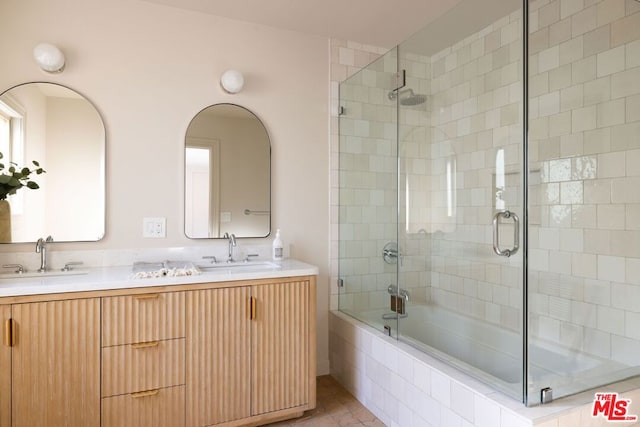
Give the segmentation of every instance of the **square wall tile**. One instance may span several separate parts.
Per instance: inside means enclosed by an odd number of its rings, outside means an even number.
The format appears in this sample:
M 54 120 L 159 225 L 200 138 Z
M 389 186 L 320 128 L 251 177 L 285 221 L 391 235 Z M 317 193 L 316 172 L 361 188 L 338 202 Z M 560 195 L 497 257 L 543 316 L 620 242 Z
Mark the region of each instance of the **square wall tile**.
M 626 273 L 625 272 L 625 258 L 601 255 L 598 255 L 598 279 L 619 282 L 625 282 Z
M 571 129 L 574 133 L 597 128 L 597 110 L 595 106 L 586 107 L 577 109 L 571 111 Z
M 597 77 L 600 78 L 604 76 L 623 71 L 625 67 L 626 50 L 624 45 L 597 54 Z M 609 0 L 608 1 L 604 3 L 609 3 Z
M 625 220 L 626 212 L 625 205 L 613 205 L 603 204 L 597 206 L 597 226 L 599 229 L 618 230 L 625 230 Z
M 597 127 L 604 127 L 618 125 L 625 123 L 625 99 L 623 98 L 597 105 Z

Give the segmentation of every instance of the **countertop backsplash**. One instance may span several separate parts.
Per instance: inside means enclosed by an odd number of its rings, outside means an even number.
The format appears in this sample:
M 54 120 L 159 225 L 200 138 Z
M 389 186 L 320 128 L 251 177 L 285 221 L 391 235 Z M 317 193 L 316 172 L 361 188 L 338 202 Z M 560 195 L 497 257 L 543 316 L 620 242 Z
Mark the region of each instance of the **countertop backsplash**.
M 167 260 L 178 261 L 207 262 L 201 258 L 207 256 L 215 256 L 218 262 L 226 260 L 228 255 L 228 243 L 220 241 L 208 246 L 149 248 L 66 251 L 55 249 L 55 243 L 47 247 L 47 264 L 50 270 L 62 269 L 68 262 L 82 262 L 82 265 L 74 268 L 89 268 L 132 265 L 137 261 L 154 262 Z M 40 265 L 40 255 L 33 250 L 28 252 L 9 252 L 0 254 L 1 265 L 12 264 L 20 264 L 28 271 L 33 271 L 38 269 Z M 259 260 L 271 260 L 272 254 L 271 242 L 263 244 L 244 244 L 239 240 L 233 252 L 235 260 L 242 261 L 250 254 L 257 254 Z M 284 244 L 284 255 L 285 259 L 289 257 L 289 245 Z

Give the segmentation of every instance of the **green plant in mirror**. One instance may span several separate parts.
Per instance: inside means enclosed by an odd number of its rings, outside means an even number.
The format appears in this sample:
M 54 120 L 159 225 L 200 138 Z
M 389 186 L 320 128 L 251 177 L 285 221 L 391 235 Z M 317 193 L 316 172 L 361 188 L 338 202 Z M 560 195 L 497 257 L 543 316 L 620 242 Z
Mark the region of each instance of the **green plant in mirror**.
M 32 169 L 25 167 L 20 168 L 14 162 L 9 162 L 9 166 L 7 169 L 4 163 L 0 163 L 0 200 L 5 200 L 8 196 L 16 193 L 20 189 L 24 187 L 31 189 L 38 189 L 39 185 L 35 182 L 29 179 L 30 175 L 34 173 L 38 175 L 46 172 L 37 161 L 31 161 L 35 167 Z M 1 160 L 4 156 L 0 151 L 0 158 Z

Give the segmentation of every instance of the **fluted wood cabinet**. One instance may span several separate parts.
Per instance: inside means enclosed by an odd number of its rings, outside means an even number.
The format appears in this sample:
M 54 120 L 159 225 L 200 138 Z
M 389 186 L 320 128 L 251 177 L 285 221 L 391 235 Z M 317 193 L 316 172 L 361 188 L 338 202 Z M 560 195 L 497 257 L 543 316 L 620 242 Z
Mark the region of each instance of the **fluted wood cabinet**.
M 315 401 L 315 357 L 312 369 L 311 364 L 312 358 L 309 352 L 311 343 L 310 324 L 310 316 L 315 314 L 311 309 L 310 293 L 311 287 L 309 281 L 296 281 L 285 283 L 276 283 L 254 286 L 251 290 L 255 306 L 253 317 L 251 334 L 252 372 L 251 378 L 252 390 L 251 396 L 252 416 L 269 413 L 286 408 L 304 408 L 311 400 Z M 315 333 L 312 339 L 315 345 Z
M 316 376 L 315 372 L 315 344 L 316 340 L 315 321 L 316 277 L 305 277 L 237 287 L 189 292 L 187 298 L 187 426 L 208 426 L 212 425 L 231 426 L 260 425 L 271 421 L 299 416 L 305 411 L 315 407 Z
M 0 313 L 3 323 L 0 353 L 0 426 L 119 426 L 225 426 L 256 426 L 298 416 L 315 406 L 316 276 L 296 277 L 102 291 L 0 298 Z
M 187 292 L 187 384 L 186 401 L 188 426 L 200 426 L 213 425 L 251 417 L 250 396 L 250 372 L 251 367 L 250 332 L 251 323 L 249 312 L 250 291 L 247 286 Z
M 0 319 L 2 319 L 2 336 L 3 342 L 0 346 L 0 426 L 11 426 L 11 374 L 12 370 L 11 363 L 11 348 L 8 341 L 12 337 L 6 333 L 10 327 L 11 309 L 11 305 L 0 305 Z
M 100 425 L 100 298 L 88 298 L 13 305 L 11 314 L 13 343 L 11 348 L 12 368 L 11 425 L 15 427 L 50 426 L 70 426 L 87 427 Z

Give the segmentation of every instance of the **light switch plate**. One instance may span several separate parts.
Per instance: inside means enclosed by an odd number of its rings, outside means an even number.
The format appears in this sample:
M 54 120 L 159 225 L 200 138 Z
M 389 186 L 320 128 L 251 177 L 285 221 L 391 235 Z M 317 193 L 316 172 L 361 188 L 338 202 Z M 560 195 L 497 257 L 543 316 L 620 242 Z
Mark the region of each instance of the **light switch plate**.
M 231 222 L 231 212 L 221 212 L 220 215 L 220 222 L 223 223 L 227 223 Z
M 166 238 L 166 218 L 162 217 L 156 217 L 154 218 L 143 218 L 143 237 L 148 238 Z

